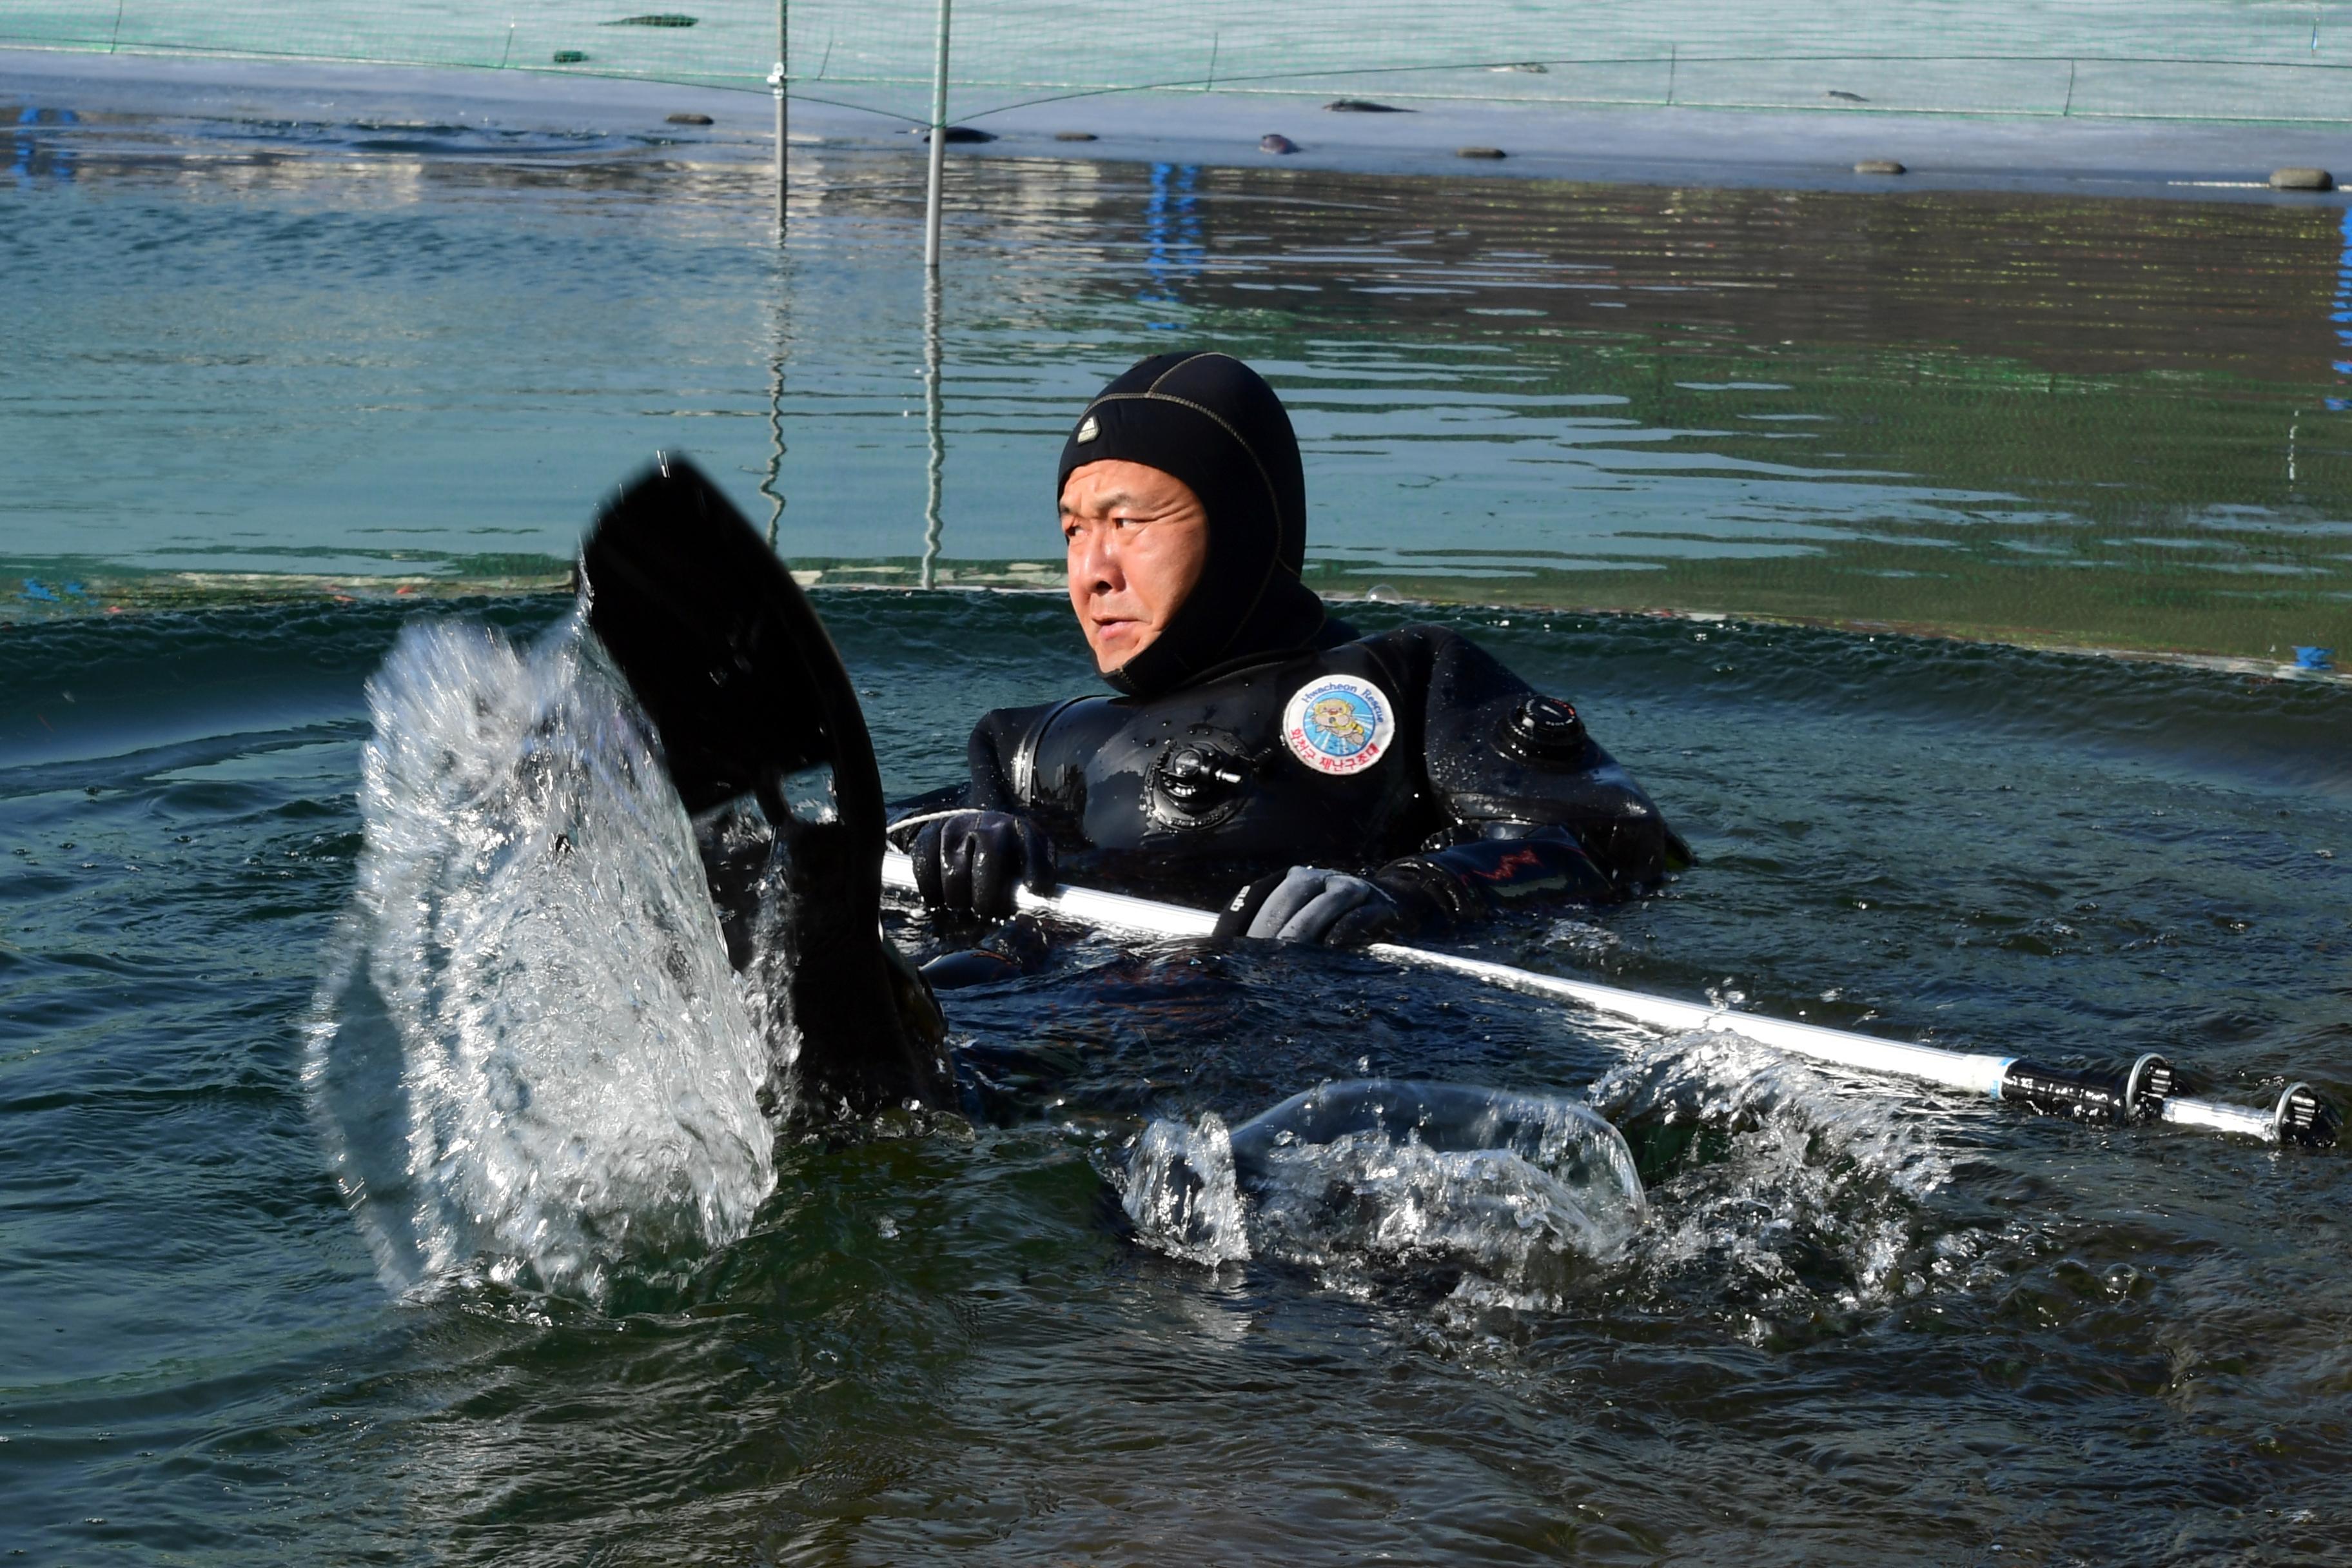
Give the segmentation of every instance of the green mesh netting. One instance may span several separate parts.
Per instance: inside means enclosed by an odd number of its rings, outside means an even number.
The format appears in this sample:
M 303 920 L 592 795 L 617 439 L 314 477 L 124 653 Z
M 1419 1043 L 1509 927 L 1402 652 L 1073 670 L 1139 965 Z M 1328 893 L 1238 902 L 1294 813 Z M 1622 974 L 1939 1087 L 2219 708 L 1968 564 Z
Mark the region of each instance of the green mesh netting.
M 2242 0 L 1931 0 L 1895 9 L 1847 0 L 1659 5 L 1654 0 L 1191 0 L 1181 6 L 1113 7 L 1093 0 L 963 0 L 955 7 L 951 111 L 961 121 L 1038 99 L 1151 89 L 1486 100 L 2319 121 L 2352 121 L 2352 18 L 2346 6 Z M 614 76 L 761 89 L 777 50 L 774 0 L 650 0 L 678 10 L 634 13 L 631 0 L 535 0 L 501 6 L 454 0 L 0 0 L 0 47 L 416 64 Z M 932 0 L 790 0 L 790 76 L 793 95 L 927 120 L 937 7 Z

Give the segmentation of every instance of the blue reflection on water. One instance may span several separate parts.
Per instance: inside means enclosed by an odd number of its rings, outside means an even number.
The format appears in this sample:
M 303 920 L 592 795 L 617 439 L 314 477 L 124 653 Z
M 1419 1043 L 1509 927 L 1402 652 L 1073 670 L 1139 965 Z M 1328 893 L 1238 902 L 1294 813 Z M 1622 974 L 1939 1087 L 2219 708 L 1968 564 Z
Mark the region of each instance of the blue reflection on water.
M 74 177 L 74 153 L 69 143 L 53 142 L 41 137 L 20 134 L 14 137 L 10 172 L 19 184 L 29 184 L 39 178 L 69 183 Z M 19 128 L 58 125 L 70 126 L 79 124 L 79 115 L 70 109 L 47 110 L 28 105 L 19 110 L 16 122 Z
M 1200 166 L 1161 163 L 1152 165 L 1145 217 L 1147 286 L 1137 296 L 1138 302 L 1150 307 L 1181 307 L 1174 287 L 1179 279 L 1198 276 L 1202 267 L 1202 246 L 1195 188 Z M 1146 324 L 1153 331 L 1181 331 L 1182 322 L 1155 320 Z

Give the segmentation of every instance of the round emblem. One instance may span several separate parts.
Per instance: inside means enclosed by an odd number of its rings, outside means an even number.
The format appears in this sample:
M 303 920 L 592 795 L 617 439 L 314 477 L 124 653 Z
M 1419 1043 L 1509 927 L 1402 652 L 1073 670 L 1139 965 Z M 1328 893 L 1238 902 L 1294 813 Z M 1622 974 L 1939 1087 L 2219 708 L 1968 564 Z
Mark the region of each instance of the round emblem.
M 1373 765 L 1385 754 L 1394 735 L 1394 708 L 1387 695 L 1369 681 L 1330 675 L 1310 681 L 1291 697 L 1285 710 L 1283 733 L 1288 749 L 1303 763 L 1320 773 L 1336 775 L 1352 774 Z

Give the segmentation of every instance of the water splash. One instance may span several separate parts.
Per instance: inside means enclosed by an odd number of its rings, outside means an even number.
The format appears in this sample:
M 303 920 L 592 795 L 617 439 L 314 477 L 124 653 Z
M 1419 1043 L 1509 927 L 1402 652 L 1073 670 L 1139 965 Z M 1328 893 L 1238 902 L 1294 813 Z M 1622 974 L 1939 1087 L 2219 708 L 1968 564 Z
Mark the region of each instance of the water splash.
M 762 1009 L 731 973 L 688 820 L 664 774 L 647 727 L 573 621 L 524 650 L 493 631 L 456 622 L 410 626 L 367 689 L 375 729 L 364 753 L 359 885 L 320 989 L 305 1075 L 343 1189 L 362 1221 L 387 1284 L 397 1290 L 471 1275 L 600 1301 L 619 1270 L 657 1272 L 741 1236 L 773 1181 L 772 1138 L 761 1102 L 780 1091 L 779 1067 L 756 1022 Z
M 1126 1204 L 1146 1241 L 1175 1255 L 1215 1262 L 1259 1255 L 1317 1268 L 1349 1284 L 1368 1275 L 1450 1270 L 1492 1292 L 1531 1302 L 1554 1299 L 1593 1262 L 1618 1256 L 1642 1223 L 1645 1205 L 1631 1152 L 1615 1130 L 1588 1109 L 1569 1100 L 1443 1084 L 1360 1080 L 1323 1086 L 1283 1102 L 1229 1133 L 1213 1114 L 1193 1128 L 1157 1120 L 1139 1137 L 1126 1175 Z
M 1155 1120 L 1139 1135 L 1125 1173 L 1123 1205 L 1141 1237 L 1168 1255 L 1213 1267 L 1251 1257 L 1246 1217 L 1238 1190 L 1233 1147 L 1226 1125 L 1215 1112 L 1208 1112 L 1192 1126 L 1171 1120 Z
M 1906 1265 L 1918 1248 L 1922 1205 L 1950 1175 L 1950 1162 L 1900 1099 L 1881 1092 L 1844 1093 L 1835 1079 L 1802 1063 L 1727 1034 L 1709 1033 L 1646 1038 L 1591 1088 L 1589 1098 L 1614 1122 L 1626 1128 L 1657 1177 L 1652 1192 L 1659 1224 L 1641 1257 L 1642 1271 L 1655 1287 L 1678 1297 L 1714 1294 L 1734 1306 L 1855 1307 L 1896 1294 L 1919 1276 Z

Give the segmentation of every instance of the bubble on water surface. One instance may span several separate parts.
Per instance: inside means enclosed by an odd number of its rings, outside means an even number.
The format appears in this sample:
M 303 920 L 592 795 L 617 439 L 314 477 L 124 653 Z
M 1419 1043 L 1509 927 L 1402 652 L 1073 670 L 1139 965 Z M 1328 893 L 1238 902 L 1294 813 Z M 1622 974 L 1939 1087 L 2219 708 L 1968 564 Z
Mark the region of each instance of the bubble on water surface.
M 1642 1225 L 1645 1205 L 1631 1152 L 1614 1127 L 1570 1099 L 1449 1085 L 1371 1079 L 1326 1085 L 1283 1102 L 1229 1133 L 1213 1114 L 1194 1127 L 1155 1120 L 1139 1140 L 1126 1174 L 1126 1205 L 1145 1241 L 1174 1255 L 1208 1262 L 1262 1257 L 1319 1269 L 1333 1283 L 1350 1287 L 1370 1276 L 1451 1272 L 1491 1296 L 1531 1303 L 1553 1300 L 1592 1264 L 1619 1256 Z
M 740 1237 L 772 1183 L 772 1134 L 761 1108 L 778 1070 L 726 952 L 688 819 L 667 781 L 646 726 L 573 621 L 527 650 L 477 625 L 412 625 L 367 689 L 374 730 L 364 753 L 358 887 L 320 994 L 306 1075 L 340 1181 L 394 1289 L 478 1274 L 501 1283 L 602 1300 L 616 1269 L 656 1271 Z

